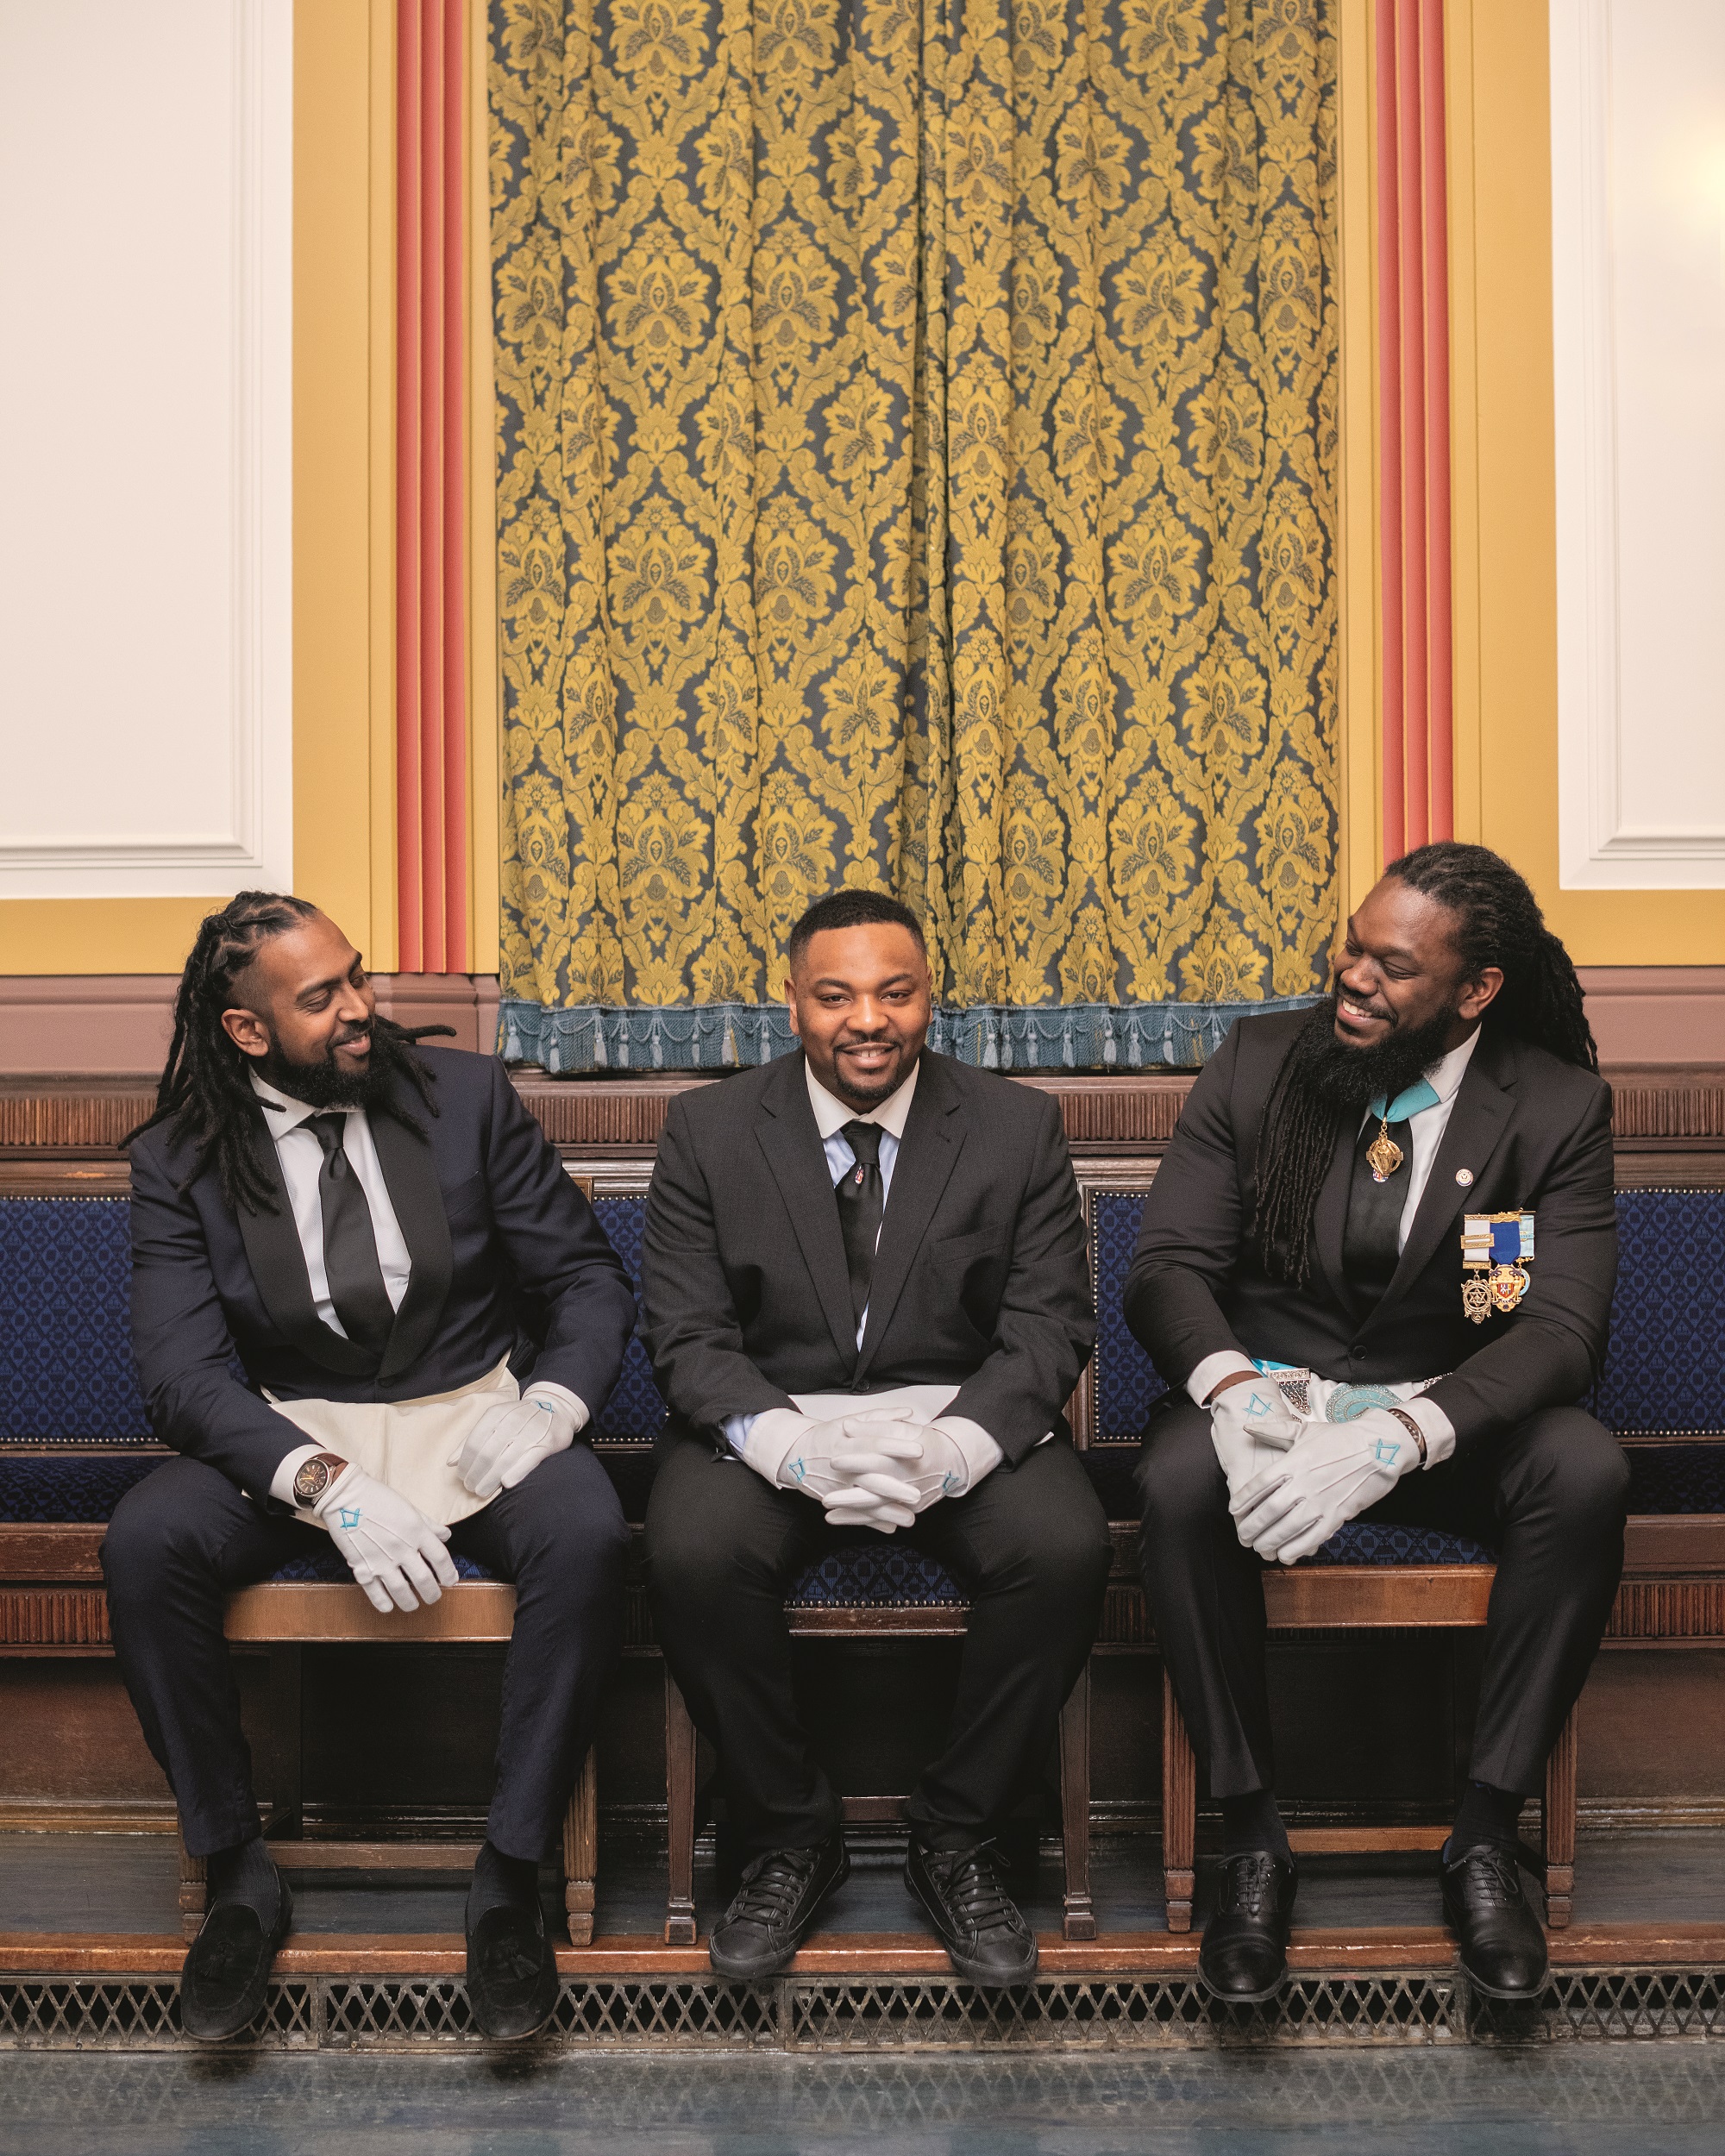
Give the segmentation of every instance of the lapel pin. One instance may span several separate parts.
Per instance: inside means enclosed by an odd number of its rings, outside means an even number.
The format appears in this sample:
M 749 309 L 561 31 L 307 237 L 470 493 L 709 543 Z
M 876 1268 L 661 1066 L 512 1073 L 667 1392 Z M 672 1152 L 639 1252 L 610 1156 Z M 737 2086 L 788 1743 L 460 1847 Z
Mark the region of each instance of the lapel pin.
M 1458 1185 L 1465 1188 L 1471 1187 L 1474 1180 L 1473 1173 L 1470 1169 L 1463 1168 L 1458 1169 L 1455 1174 L 1455 1180 Z

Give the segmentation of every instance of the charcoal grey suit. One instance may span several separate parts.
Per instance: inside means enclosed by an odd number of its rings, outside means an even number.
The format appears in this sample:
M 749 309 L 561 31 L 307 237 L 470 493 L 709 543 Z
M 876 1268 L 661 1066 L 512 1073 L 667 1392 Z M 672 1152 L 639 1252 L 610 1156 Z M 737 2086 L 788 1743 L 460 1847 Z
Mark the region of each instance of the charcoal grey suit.
M 1105 1516 L 1069 1443 L 1063 1410 L 1091 1349 L 1095 1328 L 1079 1200 L 1056 1104 L 1044 1094 L 924 1052 L 886 1206 L 860 1346 L 837 1208 L 799 1054 L 676 1098 L 661 1141 L 649 1200 L 643 1257 L 644 1336 L 672 1415 L 648 1510 L 647 1547 L 656 1627 L 696 1721 L 718 1746 L 734 1828 L 749 1850 L 814 1846 L 837 1829 L 837 1802 L 809 1753 L 794 1704 L 784 1596 L 800 1570 L 845 1539 L 807 1496 L 771 1487 L 734 1456 L 719 1431 L 725 1418 L 793 1406 L 792 1395 L 945 1382 L 959 1388 L 948 1412 L 980 1424 L 1002 1449 L 1003 1463 L 966 1495 L 938 1502 L 896 1537 L 940 1559 L 969 1596 L 971 1611 L 950 1741 L 912 1797 L 913 1822 L 950 1846 L 988 1833 L 1035 1774 L 1093 1637 L 1109 1564 Z

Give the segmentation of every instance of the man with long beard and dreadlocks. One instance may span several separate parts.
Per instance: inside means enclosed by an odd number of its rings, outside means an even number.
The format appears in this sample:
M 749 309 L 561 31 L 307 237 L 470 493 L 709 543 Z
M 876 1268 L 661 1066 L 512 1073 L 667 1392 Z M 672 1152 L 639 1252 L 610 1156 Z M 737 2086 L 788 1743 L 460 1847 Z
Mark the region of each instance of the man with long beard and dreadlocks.
M 494 1796 L 467 1908 L 469 1996 L 480 2028 L 497 2038 L 531 2034 L 554 2010 L 558 1980 L 536 1883 L 592 1735 L 599 1687 L 618 1655 L 625 1523 L 611 1482 L 589 1448 L 572 1442 L 612 1389 L 634 1318 L 625 1269 L 494 1057 L 432 1049 L 379 1016 L 360 956 L 333 921 L 295 898 L 245 892 L 203 923 L 182 979 L 156 1112 L 132 1137 L 133 1338 L 143 1391 L 156 1433 L 180 1456 L 138 1483 L 117 1507 L 102 1551 L 117 1658 L 149 1745 L 172 1786 L 187 1851 L 206 1861 L 210 1908 L 181 1976 L 182 2024 L 210 2040 L 236 2034 L 260 2010 L 292 1904 L 263 1841 L 222 1621 L 226 1594 L 332 1548 L 380 1613 L 430 1604 L 458 1579 L 453 1552 L 516 1584 Z
M 1268 1999 L 1282 1984 L 1297 1877 L 1275 1795 L 1261 1565 L 1309 1557 L 1355 1519 L 1462 1533 L 1497 1552 L 1469 1778 L 1440 1864 L 1443 1905 L 1472 1982 L 1496 1997 L 1536 1996 L 1547 1972 L 1545 1936 L 1518 1871 L 1517 1820 L 1582 1685 L 1608 1620 L 1622 1565 L 1628 1472 L 1615 1439 L 1576 1403 L 1595 1379 L 1605 1344 L 1616 1259 L 1610 1109 L 1574 968 L 1521 876 L 1487 849 L 1444 842 L 1394 862 L 1349 922 L 1332 995 L 1315 1011 L 1241 1020 L 1195 1084 L 1148 1200 L 1124 1299 L 1127 1320 L 1171 1389 L 1146 1424 L 1141 1463 L 1143 1570 L 1159 1644 L 1224 1825 L 1225 1856 L 1199 1967 L 1212 1992 L 1240 2002 Z

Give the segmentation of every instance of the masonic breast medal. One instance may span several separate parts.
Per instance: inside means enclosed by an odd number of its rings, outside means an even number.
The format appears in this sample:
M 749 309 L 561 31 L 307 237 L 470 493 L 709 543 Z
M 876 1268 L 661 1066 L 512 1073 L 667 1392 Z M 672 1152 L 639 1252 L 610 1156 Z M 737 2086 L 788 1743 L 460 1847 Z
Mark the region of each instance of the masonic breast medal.
M 1512 1313 L 1527 1293 L 1531 1282 L 1527 1268 L 1534 1257 L 1534 1215 L 1531 1211 L 1465 1216 L 1461 1244 L 1465 1275 L 1462 1284 L 1463 1311 L 1471 1322 L 1482 1325 L 1494 1310 L 1500 1314 Z
M 1402 1148 L 1389 1136 L 1387 1118 L 1380 1118 L 1380 1131 L 1367 1148 L 1365 1156 L 1376 1183 L 1383 1184 L 1401 1167 L 1404 1157 Z

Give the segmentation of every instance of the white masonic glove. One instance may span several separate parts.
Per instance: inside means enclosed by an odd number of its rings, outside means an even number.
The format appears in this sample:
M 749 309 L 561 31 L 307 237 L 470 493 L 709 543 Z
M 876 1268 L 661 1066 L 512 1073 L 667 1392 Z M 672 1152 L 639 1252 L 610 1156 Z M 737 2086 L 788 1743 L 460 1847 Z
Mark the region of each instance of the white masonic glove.
M 501 1403 L 482 1415 L 448 1463 L 457 1469 L 462 1485 L 474 1495 L 489 1499 L 501 1489 L 513 1489 L 549 1456 L 568 1448 L 587 1420 L 585 1407 L 561 1388 L 533 1385 L 518 1401 Z
M 822 1503 L 833 1524 L 868 1526 L 887 1533 L 913 1520 L 920 1492 L 899 1471 L 901 1461 L 919 1459 L 922 1447 L 903 1426 L 876 1418 L 848 1415 L 821 1422 L 793 1410 L 770 1410 L 756 1417 L 743 1451 L 745 1462 L 777 1487 L 795 1490 Z
M 875 1489 L 881 1473 L 914 1490 L 913 1514 L 920 1514 L 943 1498 L 964 1495 L 1000 1459 L 999 1449 L 972 1426 L 975 1438 L 988 1448 L 988 1457 L 980 1466 L 967 1451 L 957 1433 L 938 1419 L 922 1424 L 900 1413 L 891 1416 L 851 1416 L 844 1419 L 849 1443 L 834 1452 L 833 1465 L 860 1492 Z M 843 1489 L 825 1501 L 831 1518 L 848 1502 Z M 883 1469 L 879 1463 L 881 1457 L 892 1463 Z
M 456 1586 L 460 1576 L 445 1547 L 450 1529 L 432 1524 L 406 1499 L 351 1463 L 316 1500 L 310 1511 L 329 1532 L 335 1546 L 375 1608 L 386 1614 L 392 1607 L 405 1612 L 439 1601 L 442 1586 Z
M 1237 1497 L 1251 1482 L 1276 1465 L 1279 1457 L 1295 1444 L 1303 1426 L 1270 1376 L 1260 1374 L 1239 1381 L 1211 1395 L 1212 1442 L 1233 1497 Z
M 1389 1411 L 1378 1407 L 1345 1423 L 1308 1422 L 1291 1451 L 1234 1496 L 1230 1507 L 1241 1543 L 1266 1559 L 1289 1564 L 1314 1552 L 1344 1524 L 1385 1496 L 1402 1475 L 1421 1463 L 1420 1445 L 1407 1426 Z

